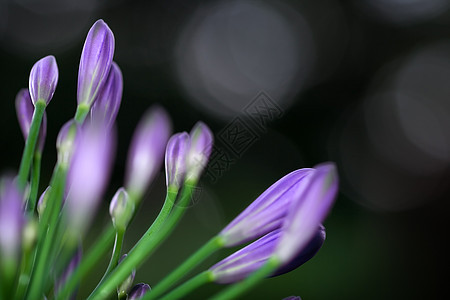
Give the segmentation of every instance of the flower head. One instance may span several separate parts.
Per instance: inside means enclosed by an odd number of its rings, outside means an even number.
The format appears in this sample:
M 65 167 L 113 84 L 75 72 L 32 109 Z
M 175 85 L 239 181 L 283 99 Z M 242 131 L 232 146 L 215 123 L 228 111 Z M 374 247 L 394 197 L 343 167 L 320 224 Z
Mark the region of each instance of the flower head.
M 100 122 L 104 123 L 108 126 L 111 127 L 114 123 L 121 103 L 123 87 L 123 81 L 122 74 L 118 65 L 114 62 L 112 62 L 110 70 L 104 86 L 93 105 L 91 109 L 91 118 L 96 122 Z
M 134 202 L 129 198 L 128 194 L 124 188 L 120 188 L 116 193 L 111 201 L 109 211 L 115 228 L 122 230 L 125 230 L 132 217 L 134 212 L 135 206 Z
M 228 225 L 220 232 L 220 236 L 224 239 L 226 246 L 230 247 L 259 237 L 281 226 L 288 211 L 291 204 L 297 195 L 295 191 L 298 184 L 299 184 L 312 174 L 313 169 L 304 168 L 292 172 L 282 178 L 272 185 Z
M 166 184 L 168 188 L 173 188 L 177 191 L 184 183 L 186 172 L 186 163 L 187 155 L 190 145 L 190 137 L 186 132 L 182 132 L 173 135 L 169 140 L 167 144 L 165 159 L 166 175 Z
M 190 133 L 190 147 L 187 158 L 187 170 L 186 179 L 189 180 L 198 181 L 199 177 L 206 166 L 208 162 L 212 150 L 213 140 L 213 135 L 211 131 L 205 123 L 201 122 L 197 122 L 193 128 Z
M 325 218 L 332 206 L 336 197 L 338 189 L 338 177 L 335 165 L 332 163 L 325 163 L 315 167 L 315 172 L 297 187 L 296 194 L 296 200 L 290 205 L 288 214 L 282 228 L 282 236 L 275 252 L 275 256 L 284 263 L 291 261 L 300 252 L 304 249 L 313 236 L 317 229 Z
M 54 94 L 58 80 L 58 69 L 55 57 L 50 55 L 43 58 L 36 62 L 33 66 L 30 73 L 29 82 L 29 92 L 33 103 L 35 106 L 37 101 L 42 100 L 48 105 Z
M 78 84 L 77 95 L 78 105 L 83 103 L 89 107 L 93 104 L 104 85 L 110 69 L 114 52 L 114 35 L 106 23 L 102 20 L 97 20 L 89 31 L 84 44 L 80 61 L 78 76 Z
M 129 151 L 127 160 L 126 169 L 125 187 L 129 193 L 140 195 L 144 193 L 150 183 L 160 169 L 164 158 L 164 151 L 171 132 L 171 123 L 167 114 L 163 108 L 157 106 L 152 108 L 144 115 L 135 131 Z
M 133 287 L 128 295 L 128 300 L 135 300 L 140 299 L 151 289 L 149 285 L 144 283 L 139 283 Z

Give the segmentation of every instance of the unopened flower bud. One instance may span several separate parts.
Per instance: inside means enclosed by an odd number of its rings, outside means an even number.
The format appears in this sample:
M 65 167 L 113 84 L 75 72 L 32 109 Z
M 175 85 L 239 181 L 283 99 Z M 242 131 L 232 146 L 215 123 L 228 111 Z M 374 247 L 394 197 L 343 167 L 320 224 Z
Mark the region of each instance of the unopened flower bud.
M 56 147 L 58 151 L 58 162 L 67 166 L 70 165 L 70 161 L 72 157 L 73 153 L 75 149 L 75 142 L 76 136 L 79 131 L 79 125 L 72 119 L 65 123 L 60 130 L 58 136 L 57 135 Z
M 111 201 L 109 210 L 115 229 L 125 230 L 132 217 L 134 213 L 135 206 L 134 202 L 130 199 L 126 191 L 122 186 L 116 193 Z
M 167 145 L 165 158 L 166 176 L 166 184 L 168 189 L 172 189 L 177 191 L 183 186 L 186 174 L 186 164 L 187 154 L 189 149 L 190 139 L 189 135 L 185 132 L 175 134 L 170 138 Z
M 29 82 L 29 91 L 33 104 L 36 105 L 37 101 L 42 100 L 48 105 L 54 94 L 58 80 L 58 68 L 56 62 L 55 57 L 50 55 L 43 58 L 34 64 L 30 73 Z
M 128 295 L 128 300 L 135 300 L 140 299 L 151 289 L 149 285 L 144 283 L 139 283 L 133 287 Z
M 37 205 L 37 209 L 39 217 L 43 217 L 42 216 L 46 208 L 47 203 L 51 188 L 50 186 L 48 187 L 47 187 L 41 195 L 38 201 Z
M 213 142 L 213 135 L 211 131 L 206 124 L 202 122 L 198 122 L 193 128 L 190 133 L 190 147 L 187 158 L 187 170 L 186 179 L 191 181 L 197 182 L 202 172 L 205 168 L 207 164 L 212 150 Z
M 26 224 L 23 230 L 23 239 L 22 241 L 23 247 L 26 251 L 30 251 L 35 244 L 37 237 L 38 223 L 35 217 L 33 217 L 29 219 L 29 220 Z

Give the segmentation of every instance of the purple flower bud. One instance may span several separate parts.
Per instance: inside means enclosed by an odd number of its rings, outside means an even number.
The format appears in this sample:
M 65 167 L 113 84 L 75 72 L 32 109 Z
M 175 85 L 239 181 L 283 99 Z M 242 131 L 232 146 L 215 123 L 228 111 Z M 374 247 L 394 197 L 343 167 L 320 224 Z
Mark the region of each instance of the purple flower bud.
M 97 99 L 94 103 L 91 109 L 91 118 L 96 122 L 100 122 L 104 123 L 110 127 L 114 124 L 121 103 L 123 86 L 123 81 L 122 74 L 118 65 L 114 62 L 112 62 L 110 70 L 104 86 L 102 90 L 99 94 Z
M 297 296 L 291 296 L 287 297 L 282 299 L 283 300 L 301 300 L 301 297 Z
M 130 200 L 127 191 L 122 187 L 116 193 L 111 201 L 109 211 L 115 228 L 122 230 L 125 230 L 132 217 L 134 212 L 135 206 L 134 202 Z
M 282 233 L 280 229 L 277 229 L 229 256 L 213 266 L 208 270 L 212 272 L 214 278 L 214 282 L 222 284 L 230 284 L 244 279 L 264 265 L 272 255 L 280 239 Z M 291 261 L 277 269 L 272 276 L 277 276 L 295 269 L 313 257 L 323 244 L 325 237 L 325 230 L 322 225 L 316 232 L 314 238 L 309 242 L 307 247 L 302 251 Z
M 95 212 L 101 196 L 108 181 L 110 173 L 112 159 L 114 155 L 115 141 L 113 134 L 106 127 L 99 124 L 88 122 L 77 135 L 75 143 L 75 151 L 72 158 L 67 179 L 68 181 L 69 192 L 66 203 L 70 225 L 73 232 L 81 232 L 86 228 Z
M 338 177 L 335 165 L 332 163 L 325 163 L 315 167 L 315 172 L 300 184 L 296 192 L 296 199 L 289 208 L 289 212 L 282 227 L 282 235 L 274 255 L 284 263 L 291 261 L 299 252 L 303 250 L 316 232 L 319 225 L 325 218 L 332 206 L 338 190 Z
M 173 188 L 177 191 L 184 183 L 186 172 L 186 163 L 187 155 L 190 145 L 190 137 L 186 132 L 182 132 L 173 135 L 169 140 L 167 144 L 166 152 L 165 157 L 166 179 L 166 184 L 168 188 Z
M 25 140 L 27 139 L 31 125 L 33 115 L 34 111 L 34 107 L 30 97 L 28 89 L 21 89 L 16 97 L 16 110 L 19 123 L 23 135 Z M 42 153 L 45 142 L 47 126 L 47 117 L 45 111 L 44 113 L 42 123 L 40 128 L 38 144 L 37 145 L 37 149 Z
M 10 177 L 5 177 L 0 180 L 0 252 L 4 257 L 16 259 L 20 251 L 19 251 L 22 238 L 22 231 L 24 224 L 24 217 L 22 207 L 23 203 L 22 196 L 17 187 L 17 183 Z
M 189 180 L 198 181 L 199 177 L 206 166 L 208 162 L 212 150 L 213 140 L 213 135 L 211 131 L 205 123 L 201 122 L 197 122 L 191 131 L 190 134 L 191 141 L 187 159 L 187 173 L 186 178 Z
M 133 287 L 128 295 L 128 300 L 135 300 L 140 299 L 150 290 L 151 290 L 150 286 L 148 284 L 140 283 Z
M 29 92 L 33 103 L 35 106 L 37 101 L 42 100 L 48 105 L 54 94 L 58 80 L 58 68 L 56 62 L 55 57 L 50 55 L 43 58 L 36 62 L 32 68 L 30 73 L 29 82 Z
M 125 187 L 129 193 L 136 194 L 139 196 L 143 194 L 152 180 L 160 169 L 164 158 L 164 151 L 171 132 L 171 125 L 170 120 L 165 110 L 157 106 L 149 110 L 141 120 L 134 134 L 128 156 L 126 171 Z
M 61 275 L 57 280 L 55 286 L 55 290 L 57 295 L 63 286 L 67 280 L 80 263 L 82 256 L 82 248 L 80 245 L 69 263 Z M 75 299 L 76 294 L 75 290 L 70 297 L 70 299 Z
M 251 204 L 227 226 L 221 231 L 220 235 L 223 239 L 226 247 L 230 247 L 236 245 L 252 240 L 261 236 L 282 226 L 283 221 L 288 211 L 290 203 L 294 201 L 295 193 L 295 187 L 313 173 L 313 169 L 304 168 L 292 172 L 282 178 L 272 185 Z
M 41 195 L 38 201 L 37 206 L 38 215 L 41 217 L 46 207 L 49 194 L 49 191 L 52 189 L 50 188 L 52 187 L 48 186 Z
M 93 104 L 104 85 L 110 69 L 114 51 L 114 36 L 111 30 L 103 20 L 97 20 L 89 31 L 83 47 L 79 68 L 78 79 L 77 100 L 79 105 L 83 103 L 89 107 Z
M 126 296 L 126 295 L 128 291 L 131 287 L 133 283 L 135 277 L 136 271 L 137 270 L 133 269 L 131 274 L 122 283 L 117 289 L 118 297 L 119 298 Z M 124 254 L 120 259 L 118 263 L 119 265 L 127 256 L 127 254 Z

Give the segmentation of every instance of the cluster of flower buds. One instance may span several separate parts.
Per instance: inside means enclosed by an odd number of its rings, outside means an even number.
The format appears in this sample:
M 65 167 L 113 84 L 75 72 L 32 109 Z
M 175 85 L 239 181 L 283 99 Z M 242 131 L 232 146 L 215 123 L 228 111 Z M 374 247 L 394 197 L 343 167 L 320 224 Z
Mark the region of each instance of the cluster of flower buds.
M 214 137 L 207 125 L 198 121 L 190 131 L 173 134 L 170 118 L 162 107 L 154 106 L 145 113 L 135 131 L 129 150 L 124 181 L 111 200 L 109 210 L 112 221 L 90 253 L 81 256 L 83 240 L 99 206 L 110 176 L 116 147 L 115 122 L 122 99 L 123 85 L 122 71 L 114 61 L 114 34 L 103 20 L 98 20 L 90 29 L 84 44 L 78 71 L 77 110 L 74 117 L 61 127 L 56 143 L 58 158 L 52 179 L 38 200 L 40 161 L 46 136 L 47 120 L 45 109 L 54 96 L 59 74 L 55 58 L 49 55 L 35 63 L 30 72 L 29 88 L 20 90 L 15 103 L 20 127 L 26 142 L 17 178 L 6 176 L 0 179 L 0 298 L 38 299 L 50 294 L 57 299 L 74 298 L 79 283 L 112 245 L 111 263 L 89 299 L 104 299 L 116 291 L 120 299 L 144 299 L 156 297 L 157 286 L 152 290 L 148 284 L 140 283 L 133 286 L 136 269 L 167 236 L 178 222 L 186 208 L 184 200 L 189 200 L 210 158 Z M 293 171 L 274 183 L 215 237 L 210 249 L 250 244 L 209 268 L 209 279 L 217 283 L 228 284 L 244 280 L 272 259 L 278 263 L 268 276 L 275 276 L 291 271 L 312 258 L 323 245 L 325 238 L 325 229 L 322 224 L 336 197 L 338 186 L 337 168 L 330 162 L 313 167 Z M 128 254 L 122 255 L 122 245 L 125 233 L 146 191 L 161 169 L 165 162 L 167 197 L 160 213 L 140 240 Z M 186 265 L 210 253 L 203 249 Z M 172 207 L 177 198 L 183 205 Z

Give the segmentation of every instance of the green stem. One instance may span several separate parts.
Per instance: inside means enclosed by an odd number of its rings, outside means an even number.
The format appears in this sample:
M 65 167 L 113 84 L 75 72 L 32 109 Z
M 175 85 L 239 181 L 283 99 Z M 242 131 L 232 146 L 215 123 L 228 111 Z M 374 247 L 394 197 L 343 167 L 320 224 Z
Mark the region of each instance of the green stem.
M 35 104 L 35 108 L 32 119 L 28 136 L 25 145 L 19 169 L 18 178 L 18 185 L 21 190 L 25 188 L 30 170 L 31 165 L 34 152 L 39 133 L 40 128 L 44 112 L 46 107 L 46 102 L 40 98 Z
M 161 295 L 165 292 L 176 283 L 191 270 L 208 257 L 215 252 L 223 247 L 223 241 L 221 237 L 215 236 L 199 249 L 192 255 L 182 264 L 173 271 L 160 282 L 156 285 L 154 289 L 143 298 L 147 300 L 154 299 Z
M 114 241 L 115 231 L 114 227 L 111 224 L 102 234 L 100 238 L 96 242 L 89 252 L 84 256 L 79 265 L 65 283 L 61 290 L 55 298 L 61 300 L 63 299 L 67 299 L 76 287 L 82 278 L 84 278 L 93 268 L 98 260 L 103 257 Z
M 213 281 L 213 277 L 211 271 L 204 271 L 181 285 L 169 293 L 165 296 L 160 299 L 163 300 L 171 300 L 180 299 L 191 292 L 204 284 L 209 283 Z M 153 290 L 145 295 L 150 295 L 153 291 Z M 148 299 L 144 296 L 141 300 Z
M 25 292 L 30 280 L 30 276 L 32 264 L 33 258 L 34 260 L 35 249 L 33 248 L 31 249 L 27 249 L 22 253 L 22 257 L 20 271 L 16 293 L 14 299 L 23 299 Z
M 195 185 L 186 184 L 183 189 L 179 203 L 164 223 L 164 226 L 154 234 L 151 226 L 139 241 L 128 254 L 128 255 L 94 292 L 92 292 L 88 299 L 106 299 L 116 288 L 120 284 L 126 279 L 133 270 L 140 266 L 172 231 L 184 213 L 187 206 L 191 198 Z M 175 199 L 166 199 L 166 201 L 171 201 L 173 204 Z M 167 198 L 171 198 L 169 193 Z
M 34 155 L 33 163 L 32 165 L 31 186 L 30 196 L 29 200 L 27 204 L 27 212 L 31 213 L 35 211 L 36 206 L 37 196 L 39 187 L 40 175 L 41 163 L 41 159 L 42 155 L 41 155 L 40 151 L 36 151 Z
M 90 110 L 90 107 L 84 103 L 82 103 L 77 106 L 77 108 L 76 113 L 74 118 L 75 120 L 78 124 L 82 124 Z
M 272 257 L 258 270 L 256 271 L 244 280 L 240 282 L 235 284 L 219 293 L 211 298 L 213 300 L 219 300 L 236 299 L 255 286 L 259 283 L 265 278 L 271 275 L 280 265 L 279 259 Z
M 52 247 L 59 247 L 58 243 L 55 243 L 54 238 L 56 236 L 58 219 L 64 191 L 67 169 L 63 166 L 57 164 L 55 171 L 53 175 L 51 184 L 52 188 L 40 225 L 38 235 L 39 239 L 35 264 L 32 272 L 29 289 L 27 292 L 27 299 L 38 299 L 42 294 L 42 290 L 46 285 L 46 281 L 49 277 L 48 274 L 48 270 L 52 264 L 51 263 L 54 258 L 50 254 L 52 250 Z

